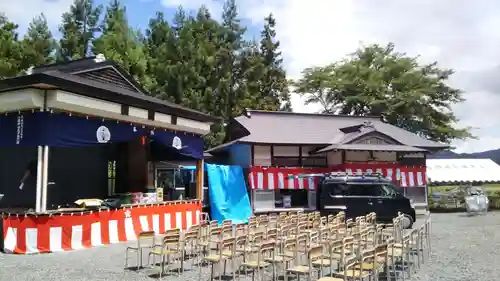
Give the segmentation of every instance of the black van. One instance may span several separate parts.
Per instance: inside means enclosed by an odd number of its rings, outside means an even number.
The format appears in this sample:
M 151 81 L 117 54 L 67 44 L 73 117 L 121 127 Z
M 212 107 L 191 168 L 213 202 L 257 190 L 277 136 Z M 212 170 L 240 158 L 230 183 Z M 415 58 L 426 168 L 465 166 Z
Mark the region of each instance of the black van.
M 415 210 L 410 199 L 404 196 L 400 188 L 389 180 L 379 175 L 352 176 L 341 174 L 331 174 L 323 178 L 318 185 L 317 196 L 317 209 L 324 215 L 336 213 L 343 210 L 348 218 L 353 218 L 373 212 L 377 213 L 377 220 L 381 222 L 388 223 L 401 212 L 405 217 L 404 226 L 410 229 L 416 218 Z

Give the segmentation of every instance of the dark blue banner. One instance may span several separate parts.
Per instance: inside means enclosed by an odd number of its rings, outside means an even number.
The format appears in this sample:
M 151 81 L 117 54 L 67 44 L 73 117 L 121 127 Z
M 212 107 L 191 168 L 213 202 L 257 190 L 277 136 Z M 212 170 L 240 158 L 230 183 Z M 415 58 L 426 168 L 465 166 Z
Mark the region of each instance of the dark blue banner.
M 131 141 L 142 136 L 147 136 L 148 130 L 144 128 L 120 121 L 95 118 L 89 118 L 77 116 L 70 116 L 66 114 L 48 114 L 46 122 L 46 130 L 44 134 L 44 139 L 49 146 L 62 147 L 78 147 L 96 145 L 111 144 Z
M 98 118 L 94 117 L 71 116 L 67 114 L 42 112 L 24 112 L 20 113 L 12 113 L 0 116 L 0 146 L 5 147 L 15 146 L 32 147 L 40 145 L 47 145 L 53 147 L 77 147 L 112 144 L 131 141 L 143 136 L 147 136 L 156 144 L 164 147 L 164 151 L 170 154 L 179 154 L 183 156 L 199 159 L 203 158 L 203 139 L 199 136 L 192 135 L 181 132 L 172 132 L 161 129 L 152 130 L 151 128 L 145 128 L 125 122 Z
M 22 112 L 20 113 L 9 113 L 0 115 L 0 147 L 7 147 L 19 146 L 24 147 L 32 147 L 45 144 L 47 142 L 42 138 L 45 130 L 45 118 L 46 114 L 41 112 Z
M 176 133 L 167 131 L 160 130 L 156 130 L 150 133 L 150 139 L 155 142 L 163 145 L 171 151 L 179 154 L 197 159 L 203 159 L 203 148 L 204 144 L 203 139 L 199 136 L 190 135 L 179 132 Z

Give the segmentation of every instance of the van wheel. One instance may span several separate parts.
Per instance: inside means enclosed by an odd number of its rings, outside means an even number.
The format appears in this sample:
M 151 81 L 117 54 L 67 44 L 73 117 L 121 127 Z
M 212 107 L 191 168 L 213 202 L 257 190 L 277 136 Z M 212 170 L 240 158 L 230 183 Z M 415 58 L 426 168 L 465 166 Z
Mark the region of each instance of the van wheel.
M 406 229 L 411 229 L 414 223 L 413 219 L 410 215 L 406 214 L 403 215 L 404 217 L 402 221 L 403 223 L 403 228 Z

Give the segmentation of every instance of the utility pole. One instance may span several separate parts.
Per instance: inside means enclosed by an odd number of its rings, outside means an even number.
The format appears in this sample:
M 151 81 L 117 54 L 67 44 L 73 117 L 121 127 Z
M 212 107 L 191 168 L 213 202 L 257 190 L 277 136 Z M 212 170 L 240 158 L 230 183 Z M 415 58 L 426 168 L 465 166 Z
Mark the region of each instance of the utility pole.
M 83 5 L 82 9 L 83 17 L 83 38 L 83 58 L 85 58 L 87 54 L 87 25 L 87 15 L 86 11 L 87 1 L 89 0 L 82 0 L 82 5 Z

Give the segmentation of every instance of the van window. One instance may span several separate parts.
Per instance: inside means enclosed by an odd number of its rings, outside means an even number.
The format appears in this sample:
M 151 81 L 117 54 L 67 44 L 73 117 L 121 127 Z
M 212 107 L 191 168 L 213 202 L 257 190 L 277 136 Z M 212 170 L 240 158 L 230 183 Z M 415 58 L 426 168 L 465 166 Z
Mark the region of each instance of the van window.
M 351 184 L 349 187 L 349 196 L 375 196 L 376 192 L 373 185 L 355 184 Z
M 321 189 L 321 193 L 326 195 L 327 194 L 331 196 L 347 196 L 348 194 L 348 192 L 349 186 L 345 184 L 335 183 L 326 183 L 328 184 L 324 184 Z
M 349 195 L 352 196 L 388 196 L 390 195 L 390 191 L 388 188 L 381 185 L 375 184 L 349 184 Z
M 399 193 L 398 189 L 394 186 L 393 185 L 385 184 L 386 185 L 381 185 L 380 187 L 382 190 L 382 195 L 379 196 L 394 196 L 398 194 Z
M 397 192 L 392 185 L 374 184 L 352 183 L 329 183 L 322 186 L 322 194 L 329 195 L 330 197 L 337 196 L 391 196 Z

